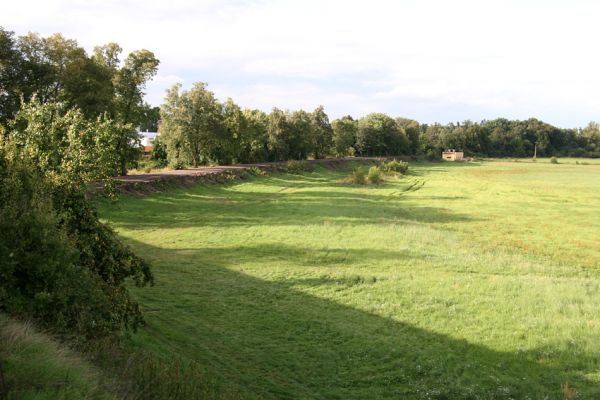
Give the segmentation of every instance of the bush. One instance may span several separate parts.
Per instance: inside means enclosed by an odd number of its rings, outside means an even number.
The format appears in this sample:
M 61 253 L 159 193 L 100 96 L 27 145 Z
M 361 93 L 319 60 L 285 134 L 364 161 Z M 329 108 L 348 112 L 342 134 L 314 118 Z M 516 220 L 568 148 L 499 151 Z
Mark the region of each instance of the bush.
M 180 170 L 185 169 L 185 164 L 182 160 L 178 159 L 174 159 L 176 160 L 172 160 L 169 164 L 169 168 L 173 170 Z
M 376 166 L 373 166 L 369 169 L 367 178 L 370 183 L 374 184 L 378 184 L 382 182 L 383 181 L 382 174 L 380 168 Z
M 406 173 L 409 165 L 408 162 L 402 161 L 403 160 L 398 161 L 394 159 L 385 164 L 384 165 L 384 171 L 387 172 L 393 172 Z
M 550 162 L 550 163 L 554 164 L 558 164 L 558 160 L 555 156 L 551 157 Z
M 136 328 L 143 320 L 138 304 L 131 299 L 123 284 L 130 277 L 140 286 L 153 280 L 148 264 L 134 255 L 128 247 L 121 243 L 114 232 L 99 221 L 94 209 L 82 193 L 73 192 L 51 185 L 30 167 L 20 162 L 8 162 L 2 158 L 0 178 L 0 308 L 12 314 L 31 316 L 43 325 L 64 332 L 76 333 L 89 338 L 102 336 L 124 328 Z
M 362 168 L 358 167 L 353 170 L 351 178 L 351 182 L 355 184 L 361 185 L 365 185 L 367 183 L 366 176 Z
M 94 206 L 85 196 L 91 182 L 103 180 L 115 172 L 116 160 L 114 150 L 114 123 L 100 120 L 94 123 L 84 120 L 81 112 L 70 110 L 65 112 L 59 106 L 34 104 L 19 111 L 18 118 L 11 125 L 12 130 L 7 135 L 0 128 L 0 309 L 12 314 L 32 317 L 44 325 L 62 332 L 74 333 L 88 338 L 102 336 L 124 328 L 136 328 L 142 321 L 142 314 L 137 303 L 131 299 L 125 285 L 126 280 L 131 279 L 139 286 L 152 282 L 152 275 L 148 264 L 134 255 L 132 251 L 119 240 L 115 232 L 100 222 Z M 104 186 L 108 193 L 114 188 L 114 180 L 107 179 Z M 45 123 L 51 118 L 52 124 Z
M 166 147 L 163 142 L 160 141 L 159 136 L 156 136 L 152 142 L 152 147 L 151 158 L 155 163 L 156 166 L 161 168 L 167 166 L 168 164 Z

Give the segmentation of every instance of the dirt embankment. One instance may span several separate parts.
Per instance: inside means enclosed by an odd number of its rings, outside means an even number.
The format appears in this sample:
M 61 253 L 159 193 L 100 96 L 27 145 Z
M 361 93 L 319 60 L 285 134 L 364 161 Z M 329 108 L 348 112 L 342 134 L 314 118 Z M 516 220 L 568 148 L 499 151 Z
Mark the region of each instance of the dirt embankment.
M 120 176 L 114 178 L 119 192 L 137 195 L 144 195 L 159 192 L 178 187 L 188 187 L 200 182 L 224 182 L 239 178 L 246 173 L 258 170 L 269 172 L 284 171 L 286 167 L 287 162 L 274 162 L 270 163 L 241 164 L 222 166 L 210 166 L 154 173 Z M 344 158 L 309 160 L 303 162 L 331 168 L 339 167 L 348 162 L 362 162 L 373 163 L 386 159 L 381 157 L 348 157 Z M 92 188 L 92 192 L 97 194 L 103 190 L 103 182 L 96 182 Z

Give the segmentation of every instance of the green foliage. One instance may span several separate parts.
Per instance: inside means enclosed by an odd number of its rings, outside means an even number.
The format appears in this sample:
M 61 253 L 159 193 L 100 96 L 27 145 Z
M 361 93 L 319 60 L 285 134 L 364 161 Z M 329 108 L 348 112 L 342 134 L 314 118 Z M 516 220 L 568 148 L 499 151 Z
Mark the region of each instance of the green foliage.
M 379 167 L 375 166 L 371 166 L 368 171 L 367 178 L 368 182 L 372 184 L 378 184 L 382 182 L 383 182 L 382 172 Z
M 557 158 L 553 156 L 553 157 L 550 158 L 550 163 L 554 164 L 558 164 L 559 163 Z
M 333 136 L 333 147 L 335 155 L 341 157 L 354 155 L 355 140 L 357 135 L 358 126 L 356 121 L 350 116 L 345 116 L 332 122 Z
M 240 151 L 237 157 L 240 162 L 246 163 L 266 161 L 269 159 L 267 128 L 269 118 L 267 114 L 259 110 L 243 109 L 243 116 L 245 129 L 241 135 L 241 142 Z
M 222 163 L 231 160 L 231 139 L 227 136 L 233 132 L 226 129 L 223 120 L 223 107 L 217 100 L 212 92 L 207 89 L 205 84 L 200 82 L 195 84 L 189 91 L 181 91 L 181 85 L 177 84 L 168 91 L 165 102 L 161 108 L 161 134 L 166 145 L 170 164 L 180 160 L 184 163 L 188 163 L 195 167 L 208 162 Z
M 386 172 L 396 172 L 404 174 L 408 171 L 409 164 L 406 161 L 393 159 L 393 160 L 383 164 L 382 169 Z
M 359 154 L 364 156 L 391 155 L 408 154 L 410 146 L 407 136 L 403 129 L 397 125 L 396 121 L 387 115 L 379 113 L 373 113 L 361 118 L 358 122 L 358 127 L 356 139 L 356 149 Z
M 140 120 L 139 127 L 140 131 L 145 132 L 158 132 L 160 116 L 160 107 L 151 107 L 148 103 L 144 103 L 141 107 L 140 114 Z
M 64 103 L 41 103 L 35 98 L 30 102 L 23 105 L 10 125 L 1 144 L 6 148 L 6 157 L 10 160 L 20 159 L 27 160 L 41 174 L 58 187 L 62 187 L 69 191 L 84 191 L 90 182 L 97 180 L 108 180 L 107 188 L 111 188 L 111 179 L 118 164 L 118 156 L 114 151 L 121 135 L 121 131 L 131 129 L 102 116 L 94 121 L 88 121 L 78 109 L 68 109 Z
M 186 168 L 186 164 L 180 159 L 173 159 L 168 165 L 170 169 L 175 170 L 181 170 Z
M 166 146 L 160 138 L 160 136 L 156 136 L 152 141 L 151 159 L 155 162 L 156 166 L 160 167 L 164 167 L 168 165 L 168 159 Z
M 59 34 L 43 37 L 33 32 L 15 39 L 13 33 L 0 28 L 0 56 L 2 73 L 0 73 L 0 122 L 5 124 L 15 116 L 21 104 L 21 98 L 26 104 L 35 97 L 39 103 L 64 103 L 67 108 L 77 107 L 86 119 L 93 120 L 104 115 L 120 123 L 119 139 L 113 150 L 119 157 L 119 169 L 116 174 L 126 174 L 128 165 L 134 165 L 141 155 L 139 148 L 139 139 L 136 134 L 135 127 L 156 125 L 158 111 L 143 102 L 145 85 L 156 73 L 159 62 L 149 50 L 140 50 L 130 53 L 122 63 L 119 58 L 122 48 L 114 43 L 95 48 L 93 56 L 89 56 L 83 48 L 74 40 L 66 38 Z
M 366 175 L 364 171 L 361 167 L 357 167 L 353 169 L 351 177 L 351 182 L 358 185 L 364 185 L 367 183 L 367 179 Z
M 310 131 L 312 132 L 311 141 L 311 152 L 314 156 L 315 160 L 321 158 L 325 155 L 330 154 L 333 141 L 333 130 L 323 106 L 318 106 L 311 114 L 311 122 L 310 120 L 311 127 Z
M 115 123 L 100 117 L 95 123 L 87 121 L 78 110 L 66 110 L 59 104 L 52 103 L 40 104 L 35 101 L 22 107 L 11 125 L 12 129 L 0 136 L 0 274 L 0 307 L 11 313 L 29 315 L 48 326 L 63 331 L 71 331 L 87 337 L 102 336 L 123 328 L 138 326 L 142 320 L 141 312 L 136 302 L 131 299 L 124 285 L 126 279 L 131 279 L 139 286 L 153 281 L 148 264 L 136 256 L 120 242 L 112 230 L 100 222 L 93 206 L 86 198 L 87 187 L 92 181 L 105 179 L 108 191 L 112 188 L 110 177 L 115 165 L 114 144 Z

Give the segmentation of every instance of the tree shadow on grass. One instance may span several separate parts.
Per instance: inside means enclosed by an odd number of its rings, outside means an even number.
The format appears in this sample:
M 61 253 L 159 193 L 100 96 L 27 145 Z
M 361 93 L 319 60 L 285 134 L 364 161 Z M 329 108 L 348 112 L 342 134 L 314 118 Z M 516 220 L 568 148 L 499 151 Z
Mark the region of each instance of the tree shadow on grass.
M 576 359 L 572 362 L 580 367 L 540 361 L 538 352 L 505 353 L 350 307 L 318 296 L 316 289 L 333 285 L 339 290 L 351 290 L 362 284 L 367 292 L 378 282 L 367 279 L 331 279 L 327 277 L 281 279 L 269 281 L 228 269 L 237 263 L 239 250 L 234 248 L 172 250 L 128 240 L 136 252 L 149 255 L 154 260 L 157 285 L 150 288 L 134 289 L 136 296 L 147 310 L 148 325 L 132 337 L 134 342 L 163 356 L 189 358 L 204 366 L 214 377 L 224 392 L 238 392 L 242 398 L 287 399 L 564 399 L 559 386 L 566 382 L 591 398 L 598 398 L 600 391 L 584 378 L 581 365 L 592 366 L 597 355 L 589 354 L 589 360 Z
M 337 191 L 329 182 L 329 187 L 325 186 L 309 190 L 248 193 L 234 190 L 235 185 L 210 186 L 199 186 L 187 190 L 133 199 L 125 199 L 104 209 L 104 213 L 115 225 L 131 229 L 154 227 L 197 227 L 208 226 L 231 227 L 254 225 L 313 225 L 324 221 L 360 224 L 417 222 L 424 223 L 442 223 L 472 221 L 473 217 L 443 208 L 420 205 L 403 197 L 401 189 L 384 192 L 376 189 L 359 191 L 352 187 Z

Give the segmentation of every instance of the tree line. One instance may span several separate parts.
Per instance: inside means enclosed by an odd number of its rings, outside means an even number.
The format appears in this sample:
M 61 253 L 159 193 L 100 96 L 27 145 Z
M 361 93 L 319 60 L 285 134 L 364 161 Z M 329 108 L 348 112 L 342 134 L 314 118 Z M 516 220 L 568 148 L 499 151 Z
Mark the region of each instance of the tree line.
M 197 83 L 187 92 L 178 84 L 170 89 L 160 110 L 160 135 L 155 143 L 161 153 L 157 157 L 164 157 L 175 167 L 213 163 L 258 162 L 313 158 L 328 156 L 416 156 L 439 159 L 441 151 L 451 148 L 463 150 L 467 156 L 511 157 L 562 156 L 600 157 L 600 125 L 592 121 L 584 129 L 569 129 L 559 128 L 533 118 L 526 120 L 495 119 L 478 122 L 467 121 L 447 124 L 422 124 L 414 120 L 403 118 L 394 118 L 382 113 L 372 113 L 357 120 L 347 115 L 331 122 L 321 105 L 311 112 L 300 110 L 287 112 L 274 107 L 270 113 L 252 109 L 242 109 L 229 98 L 221 104 L 205 83 Z

